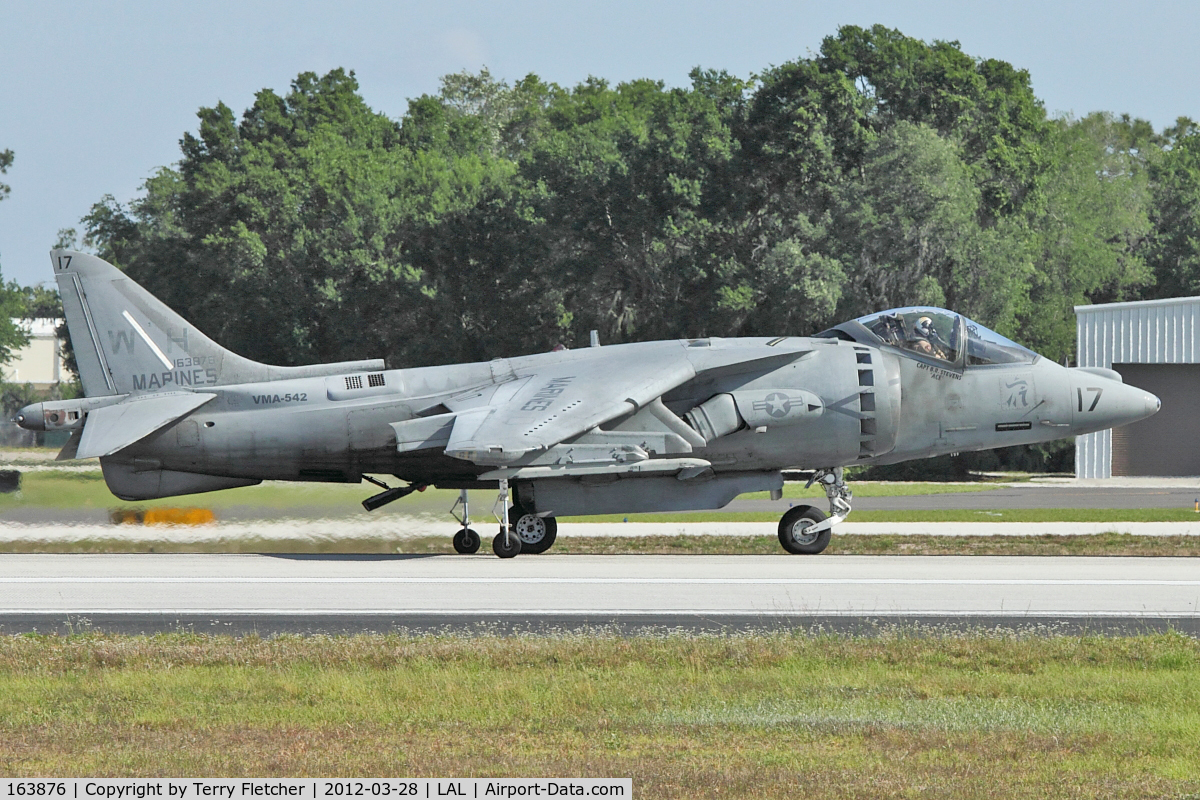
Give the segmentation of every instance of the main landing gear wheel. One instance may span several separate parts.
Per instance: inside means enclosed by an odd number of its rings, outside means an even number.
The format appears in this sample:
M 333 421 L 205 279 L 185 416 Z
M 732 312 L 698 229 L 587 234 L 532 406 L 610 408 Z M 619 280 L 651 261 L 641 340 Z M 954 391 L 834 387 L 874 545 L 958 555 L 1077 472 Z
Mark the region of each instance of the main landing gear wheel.
M 493 550 L 496 555 L 501 558 L 513 558 L 522 551 L 522 544 L 520 538 L 514 533 L 506 536 L 503 527 L 493 540 Z
M 453 536 L 453 545 L 456 552 L 462 554 L 474 554 L 479 550 L 481 543 L 481 538 L 475 531 L 469 528 L 462 528 Z
M 509 518 L 513 532 L 520 541 L 522 553 L 540 554 L 549 549 L 555 541 L 557 530 L 557 523 L 555 518 L 551 516 L 543 517 L 533 514 L 518 506 L 512 506 L 509 511 Z
M 796 506 L 783 515 L 778 527 L 778 537 L 781 544 L 786 551 L 793 554 L 819 554 L 829 545 L 832 530 L 828 528 L 814 533 L 805 533 L 806 528 L 825 520 L 829 517 L 818 509 L 811 506 Z

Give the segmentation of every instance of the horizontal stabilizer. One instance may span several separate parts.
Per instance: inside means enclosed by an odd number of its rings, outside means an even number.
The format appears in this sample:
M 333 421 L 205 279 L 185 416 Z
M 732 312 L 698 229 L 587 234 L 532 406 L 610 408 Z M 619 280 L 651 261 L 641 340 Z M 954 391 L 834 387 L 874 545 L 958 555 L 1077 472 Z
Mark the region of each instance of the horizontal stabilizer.
M 203 405 L 217 396 L 211 393 L 178 392 L 134 397 L 117 404 L 96 409 L 88 413 L 75 457 L 84 458 L 108 456 L 133 444 Z

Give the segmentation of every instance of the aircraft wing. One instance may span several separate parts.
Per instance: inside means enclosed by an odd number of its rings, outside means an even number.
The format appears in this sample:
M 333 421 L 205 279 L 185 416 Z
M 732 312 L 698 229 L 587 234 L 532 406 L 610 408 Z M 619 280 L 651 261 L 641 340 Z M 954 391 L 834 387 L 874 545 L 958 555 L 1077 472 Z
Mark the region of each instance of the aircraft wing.
M 481 464 L 504 465 L 529 453 L 542 451 L 612 419 L 637 410 L 696 375 L 693 364 L 682 356 L 680 345 L 669 343 L 634 360 L 622 356 L 616 347 L 611 354 L 599 352 L 577 360 L 566 360 L 500 385 L 484 405 L 472 406 L 469 399 L 458 409 L 453 399 L 445 404 L 457 414 L 445 448 L 447 455 Z
M 142 439 L 214 399 L 217 395 L 213 393 L 187 392 L 174 392 L 129 398 L 117 404 L 98 408 L 88 412 L 74 458 L 86 458 L 110 455 Z
M 694 348 L 684 341 L 655 343 L 631 352 L 627 347 L 599 348 L 573 352 L 571 357 L 527 371 L 518 370 L 513 380 L 444 401 L 451 414 L 393 424 L 401 451 L 441 445 L 450 456 L 479 464 L 501 467 L 542 463 L 534 457 L 613 419 L 650 407 L 657 416 L 675 416 L 655 402 L 665 393 L 704 373 L 770 369 L 801 357 L 808 349 Z M 621 462 L 643 460 L 649 456 L 635 445 L 623 444 L 615 457 Z M 584 461 L 601 456 L 576 446 L 572 453 L 562 453 L 563 458 Z M 680 419 L 667 419 L 666 428 L 687 427 Z M 587 443 L 603 449 L 611 443 Z

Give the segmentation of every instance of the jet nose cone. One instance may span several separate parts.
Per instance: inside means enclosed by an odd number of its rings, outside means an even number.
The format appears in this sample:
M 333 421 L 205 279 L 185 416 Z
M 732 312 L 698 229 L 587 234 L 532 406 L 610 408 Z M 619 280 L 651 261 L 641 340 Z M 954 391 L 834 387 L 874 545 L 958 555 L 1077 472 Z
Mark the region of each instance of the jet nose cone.
M 1099 403 L 1096 411 L 1100 413 L 1105 405 L 1103 412 L 1108 418 L 1109 426 L 1116 427 L 1132 423 L 1149 417 L 1158 412 L 1161 402 L 1158 397 L 1137 387 L 1115 383 L 1107 388 L 1112 395 L 1111 403 L 1106 403 L 1107 397 Z
M 1161 402 L 1157 396 L 1138 387 L 1129 385 L 1085 370 L 1073 371 L 1073 432 L 1078 435 L 1134 423 L 1152 416 L 1160 410 Z
M 26 406 L 19 410 L 13 420 L 19 426 L 28 430 L 44 430 L 45 426 L 40 402 Z

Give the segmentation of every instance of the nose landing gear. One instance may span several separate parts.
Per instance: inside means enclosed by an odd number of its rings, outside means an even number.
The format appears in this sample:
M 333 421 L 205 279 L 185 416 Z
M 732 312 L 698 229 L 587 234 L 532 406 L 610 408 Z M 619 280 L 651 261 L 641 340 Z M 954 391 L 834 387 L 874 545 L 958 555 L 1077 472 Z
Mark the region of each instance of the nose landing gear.
M 830 510 L 829 516 L 812 506 L 796 506 L 783 515 L 778 528 L 778 539 L 787 552 L 795 554 L 819 554 L 829 545 L 832 526 L 844 520 L 852 510 L 853 493 L 843 480 L 843 469 L 839 468 L 819 470 L 810 478 L 806 488 L 816 482 L 821 484 L 829 500 Z

